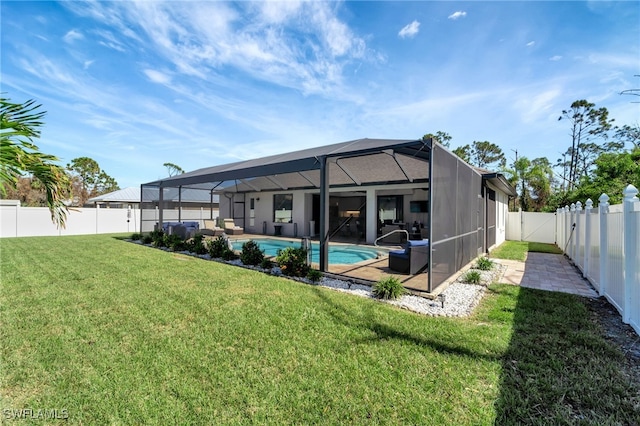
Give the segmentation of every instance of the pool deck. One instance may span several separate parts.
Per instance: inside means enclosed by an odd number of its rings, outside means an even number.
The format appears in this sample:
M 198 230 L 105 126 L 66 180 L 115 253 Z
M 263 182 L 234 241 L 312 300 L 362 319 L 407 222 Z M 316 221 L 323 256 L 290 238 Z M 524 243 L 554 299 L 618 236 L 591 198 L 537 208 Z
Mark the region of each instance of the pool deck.
M 349 265 L 329 265 L 328 273 L 347 277 L 365 284 L 372 284 L 383 278 L 391 276 L 398 278 L 407 289 L 414 293 L 427 297 L 434 297 L 442 289 L 438 288 L 436 293 L 428 293 L 428 274 L 425 272 L 412 276 L 410 275 L 397 273 L 389 269 L 388 264 L 388 256 L 385 255 L 375 259 L 364 261 Z M 231 240 L 262 239 L 267 238 L 271 239 L 294 240 L 301 240 L 301 238 L 287 237 L 278 237 L 269 235 L 253 234 L 232 235 Z M 403 248 L 399 246 L 382 246 L 376 247 L 371 245 L 349 241 L 333 241 L 332 239 L 331 243 L 353 245 L 359 245 L 370 248 L 379 248 L 383 251 Z M 318 268 L 317 263 L 313 267 Z M 314 242 L 318 239 L 312 239 Z

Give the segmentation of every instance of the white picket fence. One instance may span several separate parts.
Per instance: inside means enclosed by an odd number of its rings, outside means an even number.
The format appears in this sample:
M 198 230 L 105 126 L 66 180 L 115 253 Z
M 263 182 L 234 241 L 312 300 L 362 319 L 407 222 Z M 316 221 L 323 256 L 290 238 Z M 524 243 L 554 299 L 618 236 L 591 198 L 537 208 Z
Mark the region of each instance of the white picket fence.
M 605 296 L 620 313 L 624 322 L 630 324 L 639 335 L 640 333 L 640 201 L 637 196 L 638 190 L 632 185 L 628 185 L 623 192 L 623 203 L 618 205 L 608 205 L 609 197 L 605 194 L 600 195 L 598 208 L 594 207 L 591 199 L 587 200 L 583 209 L 581 202 L 559 209 L 556 214 L 556 243 L 582 272 L 584 277 L 588 279 L 601 296 Z
M 0 200 L 0 237 L 56 236 L 140 232 L 141 220 L 140 209 L 133 207 L 128 209 L 124 208 L 74 208 L 69 210 L 65 228 L 59 228 L 54 225 L 48 208 L 40 207 L 23 207 L 17 200 Z M 183 209 L 179 212 L 177 209 L 164 211 L 164 221 L 198 221 L 203 227 L 203 219 L 209 219 L 213 213 L 217 217 L 218 210 L 200 209 Z M 149 231 L 153 229 L 158 217 L 157 210 L 143 211 L 148 220 L 142 222 L 143 232 Z

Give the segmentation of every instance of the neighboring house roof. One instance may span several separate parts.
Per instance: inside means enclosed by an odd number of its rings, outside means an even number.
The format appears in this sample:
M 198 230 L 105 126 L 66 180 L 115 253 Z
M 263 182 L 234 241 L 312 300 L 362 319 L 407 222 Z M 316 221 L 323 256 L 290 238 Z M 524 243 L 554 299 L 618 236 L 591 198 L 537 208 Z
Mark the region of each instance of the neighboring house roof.
M 140 202 L 140 187 L 128 187 L 123 189 L 118 190 L 105 194 L 103 194 L 89 199 L 86 201 L 90 203 L 111 202 L 120 202 L 129 203 L 133 202 L 136 203 Z
M 88 199 L 88 203 L 105 203 L 109 202 L 116 203 L 139 203 L 141 199 L 141 192 L 140 187 L 128 187 Z M 181 199 L 182 202 L 189 202 L 208 203 L 212 202 L 212 198 L 210 192 L 206 191 L 190 189 L 183 189 L 181 197 L 179 197 L 177 188 L 170 188 L 165 189 L 164 200 L 177 202 Z M 213 203 L 219 203 L 219 195 L 213 194 Z M 145 188 L 144 193 L 150 192 L 150 196 L 155 195 L 153 189 Z M 149 196 L 144 199 L 149 199 Z

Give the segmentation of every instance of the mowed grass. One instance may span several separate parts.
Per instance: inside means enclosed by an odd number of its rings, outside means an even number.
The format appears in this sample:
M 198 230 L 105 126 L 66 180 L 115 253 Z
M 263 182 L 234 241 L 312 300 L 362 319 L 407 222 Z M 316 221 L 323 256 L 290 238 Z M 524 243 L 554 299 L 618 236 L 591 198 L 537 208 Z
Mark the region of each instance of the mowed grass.
M 575 387 L 574 382 L 595 387 L 570 393 L 573 398 L 601 399 L 612 383 L 618 383 L 615 396 L 591 407 L 583 418 L 595 425 L 601 420 L 626 424 L 636 413 L 629 403 L 633 390 L 620 372 L 621 354 L 608 345 L 586 315 L 579 315 L 565 326 L 567 310 L 585 311 L 582 299 L 570 297 L 543 299 L 549 315 L 535 315 L 536 321 L 525 320 L 541 307 L 524 302 L 539 298 L 539 293 L 503 285 L 493 286 L 473 317 L 461 319 L 424 317 L 386 304 L 232 266 L 141 246 L 105 236 L 0 239 L 2 286 L 0 294 L 1 410 L 66 410 L 70 418 L 59 423 L 84 424 L 274 424 L 309 423 L 438 424 L 521 424 L 531 420 L 564 418 L 569 425 L 584 406 L 571 399 L 573 410 L 567 414 L 563 387 L 551 392 L 546 385 Z M 577 359 L 556 358 L 567 350 L 563 339 L 577 335 L 579 348 L 570 353 Z M 540 333 L 552 325 L 560 337 L 544 340 Z M 599 352 L 610 359 L 611 367 L 601 371 Z M 539 405 L 551 399 L 561 402 L 544 410 Z M 549 382 L 568 369 L 577 373 Z M 531 396 L 519 390 L 525 384 Z
M 556 245 L 543 243 L 518 241 L 506 241 L 490 252 L 490 257 L 494 258 L 525 261 L 528 252 L 534 252 L 558 254 L 562 254 L 562 252 Z

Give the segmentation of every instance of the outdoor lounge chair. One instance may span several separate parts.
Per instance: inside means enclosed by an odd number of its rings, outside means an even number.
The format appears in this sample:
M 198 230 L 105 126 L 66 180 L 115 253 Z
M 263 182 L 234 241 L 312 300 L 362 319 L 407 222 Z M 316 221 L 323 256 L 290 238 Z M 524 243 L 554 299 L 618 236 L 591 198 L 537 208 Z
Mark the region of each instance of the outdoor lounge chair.
M 218 236 L 223 234 L 224 233 L 224 229 L 216 225 L 216 222 L 213 220 L 203 220 L 204 226 L 200 231 L 201 234 L 207 236 Z
M 224 231 L 226 234 L 233 235 L 239 235 L 244 233 L 244 229 L 241 227 L 235 225 L 234 221 L 230 218 L 226 218 L 225 220 L 224 218 Z
M 407 241 L 405 250 L 397 250 L 389 252 L 389 268 L 394 271 L 414 275 L 422 271 L 428 266 L 429 246 L 429 239 L 424 239 L 422 240 L 411 240 Z

